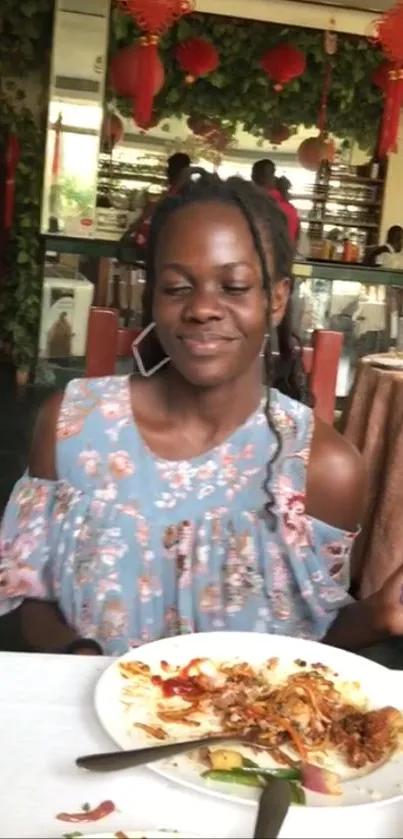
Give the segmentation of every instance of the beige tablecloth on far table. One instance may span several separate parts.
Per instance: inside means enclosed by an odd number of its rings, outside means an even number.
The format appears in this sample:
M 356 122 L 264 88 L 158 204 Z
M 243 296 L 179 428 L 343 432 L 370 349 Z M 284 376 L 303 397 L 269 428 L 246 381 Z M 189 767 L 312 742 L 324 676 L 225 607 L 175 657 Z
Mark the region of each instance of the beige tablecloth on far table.
M 373 366 L 376 356 L 368 356 L 360 361 L 352 390 L 343 419 L 342 426 L 346 438 L 354 444 L 363 455 L 367 471 L 368 480 L 361 534 L 354 547 L 352 559 L 352 578 L 359 581 L 360 596 L 366 596 L 377 590 L 389 574 L 403 564 L 403 370 L 382 369 Z

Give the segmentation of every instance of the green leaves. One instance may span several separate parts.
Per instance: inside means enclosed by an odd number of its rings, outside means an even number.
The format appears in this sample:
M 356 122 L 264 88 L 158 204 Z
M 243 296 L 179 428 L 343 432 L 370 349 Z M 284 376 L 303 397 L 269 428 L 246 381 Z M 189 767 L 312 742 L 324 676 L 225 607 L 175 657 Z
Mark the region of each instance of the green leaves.
M 271 117 L 291 127 L 303 124 L 308 127 L 317 125 L 326 59 L 323 46 L 323 33 L 315 30 L 280 26 L 275 24 L 235 19 L 213 15 L 193 14 L 183 18 L 161 40 L 160 46 L 166 74 L 166 84 L 156 100 L 156 114 L 160 119 L 190 115 L 205 118 L 215 117 L 233 124 L 238 123 L 261 138 Z M 332 60 L 332 80 L 328 106 L 328 126 L 336 135 L 354 140 L 368 147 L 375 144 L 382 107 L 382 95 L 371 83 L 372 72 L 383 57 L 367 40 L 351 36 L 338 35 L 338 52 Z M 302 77 L 291 82 L 278 94 L 260 66 L 259 59 L 265 51 L 287 39 L 305 52 L 307 57 L 307 69 Z M 175 58 L 175 46 L 187 37 L 205 37 L 216 46 L 220 54 L 220 65 L 216 72 L 190 85 L 186 84 Z M 115 11 L 113 19 L 114 35 L 113 42 L 119 41 L 120 46 L 133 41 L 140 34 L 128 16 Z M 131 114 L 131 103 L 124 103 L 123 114 Z
M 43 256 L 39 237 L 42 182 L 42 171 L 45 141 L 45 112 L 47 105 L 47 78 L 44 82 L 43 98 L 43 114 L 33 114 L 25 104 L 25 81 L 33 71 L 38 71 L 38 85 L 48 70 L 52 32 L 53 0 L 0 0 L 0 154 L 4 155 L 5 145 L 11 133 L 16 133 L 20 143 L 21 155 L 16 174 L 14 221 L 7 250 L 7 261 L 0 304 L 0 332 L 2 346 L 10 347 L 15 362 L 19 368 L 30 368 L 35 361 L 42 292 L 42 272 Z M 21 79 L 20 85 L 12 81 L 3 81 L 9 76 Z

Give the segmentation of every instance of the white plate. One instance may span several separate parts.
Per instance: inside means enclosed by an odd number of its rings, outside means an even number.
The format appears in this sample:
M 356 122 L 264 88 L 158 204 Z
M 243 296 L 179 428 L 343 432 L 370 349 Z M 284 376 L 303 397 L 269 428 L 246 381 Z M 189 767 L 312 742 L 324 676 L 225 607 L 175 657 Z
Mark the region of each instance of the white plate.
M 156 830 L 152 831 L 148 830 L 142 831 L 120 831 L 96 834 L 80 834 L 86 839 L 116 839 L 123 833 L 127 839 L 193 839 L 190 834 L 185 834 L 172 830 Z
M 310 664 L 321 663 L 329 667 L 345 681 L 359 681 L 363 692 L 374 708 L 398 704 L 400 697 L 395 694 L 394 672 L 364 658 L 315 642 L 282 636 L 236 632 L 232 633 L 219 632 L 183 636 L 161 640 L 133 650 L 112 664 L 102 675 L 96 687 L 95 706 L 100 722 L 115 742 L 125 750 L 157 744 L 155 740 L 132 726 L 120 698 L 123 682 L 119 670 L 119 661 L 141 660 L 157 672 L 162 659 L 170 664 L 185 665 L 194 657 L 208 657 L 217 661 L 245 661 L 253 665 L 261 664 L 271 657 L 279 657 L 281 663 L 290 664 L 296 659 L 302 659 Z M 391 760 L 363 777 L 350 779 L 344 782 L 342 796 L 326 796 L 306 791 L 307 805 L 316 807 L 340 807 L 375 804 L 403 798 L 403 753 L 398 753 Z M 150 764 L 149 768 L 169 779 L 199 791 L 244 803 L 255 803 L 259 792 L 252 788 L 208 783 L 201 777 L 202 767 L 198 767 L 188 756 L 182 756 Z M 145 716 L 138 722 L 151 721 L 147 717 L 147 707 L 143 702 L 141 709 Z

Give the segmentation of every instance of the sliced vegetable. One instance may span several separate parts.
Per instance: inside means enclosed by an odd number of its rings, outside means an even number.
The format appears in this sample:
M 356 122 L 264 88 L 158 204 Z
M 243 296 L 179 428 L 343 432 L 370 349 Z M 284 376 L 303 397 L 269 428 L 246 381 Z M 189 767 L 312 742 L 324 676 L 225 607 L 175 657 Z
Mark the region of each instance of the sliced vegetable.
M 246 757 L 242 757 L 242 764 L 243 768 L 255 768 L 255 769 L 259 768 L 258 764 L 252 760 Z
M 273 721 L 279 728 L 284 730 L 289 735 L 292 745 L 297 752 L 301 759 L 304 760 L 307 758 L 307 750 L 301 737 L 296 729 L 289 721 L 282 717 L 277 717 L 273 717 Z
M 340 778 L 337 774 L 330 772 L 322 767 L 307 763 L 301 764 L 301 780 L 302 786 L 310 791 L 326 795 L 330 795 L 337 796 L 342 794 L 341 783 Z
M 289 783 L 291 794 L 291 803 L 299 805 L 306 805 L 306 798 L 304 790 L 301 785 L 295 782 L 291 781 Z
M 212 769 L 203 773 L 202 777 L 208 780 L 216 781 L 228 784 L 235 784 L 259 788 L 263 788 L 264 784 L 263 778 L 257 775 L 246 772 L 242 770 L 235 769 L 228 771 L 216 769 Z
M 217 770 L 224 770 L 224 771 L 243 768 L 244 760 L 242 755 L 236 751 L 225 749 L 218 749 L 216 750 L 210 750 L 209 755 L 212 769 Z
M 297 781 L 301 782 L 301 771 L 298 767 L 276 768 L 248 767 L 244 767 L 243 772 L 250 774 L 256 774 L 265 777 L 276 777 L 292 781 Z

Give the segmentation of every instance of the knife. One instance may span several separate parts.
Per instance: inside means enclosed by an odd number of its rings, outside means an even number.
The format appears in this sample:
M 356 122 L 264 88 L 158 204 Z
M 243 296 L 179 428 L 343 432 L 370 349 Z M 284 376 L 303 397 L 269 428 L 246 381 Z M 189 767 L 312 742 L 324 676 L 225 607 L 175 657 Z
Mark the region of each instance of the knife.
M 285 780 L 274 776 L 268 779 L 263 789 L 260 799 L 253 837 L 256 839 L 276 839 L 279 833 L 288 811 L 291 801 L 291 790 L 289 782 Z

